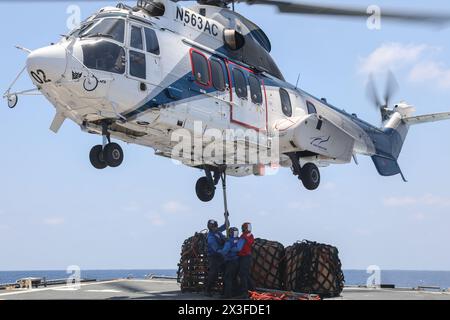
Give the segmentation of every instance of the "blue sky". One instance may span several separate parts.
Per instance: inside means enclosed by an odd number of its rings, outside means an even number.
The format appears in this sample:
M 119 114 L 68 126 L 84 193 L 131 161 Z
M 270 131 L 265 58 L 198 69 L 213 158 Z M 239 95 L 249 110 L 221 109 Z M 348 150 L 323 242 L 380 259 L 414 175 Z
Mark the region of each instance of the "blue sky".
M 98 171 L 92 168 L 88 159 L 88 151 L 101 138 L 82 133 L 76 125 L 67 121 L 57 136 L 48 130 L 55 110 L 43 97 L 21 98 L 17 109 L 0 108 L 1 155 L 0 160 L 0 270 L 61 269 L 74 264 L 84 269 L 107 268 L 176 268 L 183 239 L 204 228 L 208 218 L 223 219 L 221 189 L 212 203 L 204 204 L 197 200 L 193 187 L 202 172 L 186 167 L 176 166 L 170 161 L 154 156 L 151 149 L 121 143 L 125 151 L 125 162 L 120 168 Z M 277 240 L 286 245 L 305 238 L 338 246 L 344 268 L 364 269 L 370 265 L 378 265 L 383 269 L 450 270 L 450 257 L 447 253 L 450 240 L 450 192 L 447 184 L 450 179 L 450 122 L 412 127 L 400 159 L 401 166 L 409 182 L 404 184 L 400 177 L 385 178 L 378 176 L 370 158 L 359 157 L 360 164 L 333 166 L 322 169 L 322 187 L 316 192 L 307 192 L 289 170 L 280 171 L 277 175 L 265 177 L 228 178 L 231 222 L 237 225 L 252 220 L 255 236 Z M 272 39 L 273 55 L 287 79 L 295 83 L 300 72 L 300 87 L 373 123 L 378 123 L 380 117 L 370 106 L 365 96 L 366 71 L 393 69 L 401 86 L 396 100 L 404 99 L 416 106 L 418 114 L 450 110 L 450 28 L 439 30 L 429 27 L 383 23 L 381 31 L 368 31 L 364 20 L 344 21 L 276 14 L 273 8 L 238 5 L 237 10 L 260 25 Z M 0 88 L 4 91 L 25 62 L 25 54 L 12 47 L 17 44 L 34 49 L 58 40 L 60 34 L 66 33 L 67 3 L 14 4 L 0 3 L 3 14 L 0 25 L 3 31 Z M 448 1 L 408 1 L 408 8 L 432 8 L 450 11 Z M 83 19 L 104 4 L 100 3 L 80 3 Z M 375 1 L 380 5 L 405 7 L 404 1 Z M 24 77 L 17 85 L 26 89 L 32 82 Z M 378 71 L 377 78 L 382 84 L 384 74 Z M 344 3 L 361 5 L 362 1 L 347 1 Z

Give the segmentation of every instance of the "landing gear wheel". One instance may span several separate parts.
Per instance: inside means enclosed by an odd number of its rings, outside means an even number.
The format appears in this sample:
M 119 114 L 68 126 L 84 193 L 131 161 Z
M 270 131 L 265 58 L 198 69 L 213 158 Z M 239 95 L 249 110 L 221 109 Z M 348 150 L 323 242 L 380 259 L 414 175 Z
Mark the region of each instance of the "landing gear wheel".
M 89 156 L 91 164 L 97 169 L 103 169 L 107 167 L 107 164 L 104 159 L 103 152 L 103 146 L 101 145 L 95 145 L 91 150 Z
M 105 159 L 106 164 L 111 167 L 117 167 L 121 165 L 123 161 L 124 157 L 123 151 L 119 144 L 115 143 L 108 143 L 105 147 L 103 151 L 104 161 Z
M 214 197 L 215 193 L 215 188 L 214 184 L 210 182 L 210 181 L 207 177 L 203 177 L 199 179 L 198 178 L 195 189 L 196 189 L 196 193 L 199 199 L 203 202 L 207 202 L 211 201 Z
M 311 163 L 306 163 L 301 169 L 301 175 L 300 175 L 302 183 L 307 190 L 316 190 L 318 187 L 320 183 L 320 172 L 318 168 L 315 164 Z
M 15 94 L 11 95 L 10 94 L 7 98 L 8 107 L 11 109 L 12 109 L 17 105 L 18 101 L 18 96 Z

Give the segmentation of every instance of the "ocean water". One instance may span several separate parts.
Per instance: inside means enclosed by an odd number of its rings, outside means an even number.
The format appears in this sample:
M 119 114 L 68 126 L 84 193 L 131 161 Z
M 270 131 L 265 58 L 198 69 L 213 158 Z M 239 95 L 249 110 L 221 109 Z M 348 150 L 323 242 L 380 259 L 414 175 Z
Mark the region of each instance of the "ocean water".
M 412 288 L 416 288 L 420 286 L 432 286 L 444 289 L 450 288 L 450 271 L 413 271 L 391 270 L 381 270 L 380 275 L 380 284 L 393 284 L 397 287 Z M 344 270 L 345 279 L 346 285 L 365 285 L 368 278 L 372 275 L 363 270 Z
M 393 284 L 397 287 L 414 288 L 421 286 L 434 286 L 442 288 L 450 288 L 450 271 L 412 271 L 390 270 L 386 270 L 380 272 L 380 279 L 382 284 Z M 148 275 L 176 276 L 176 270 L 172 269 L 161 270 L 143 269 L 137 270 L 81 270 L 81 279 L 88 279 L 105 280 L 130 277 L 135 278 L 144 278 Z M 11 283 L 15 283 L 18 279 L 26 277 L 45 277 L 49 280 L 60 279 L 65 279 L 70 275 L 64 270 L 40 270 L 38 271 L 0 271 L 0 284 Z M 370 274 L 363 270 L 344 270 L 346 285 L 365 285 Z
M 128 269 L 126 270 L 81 270 L 81 279 L 87 279 L 106 280 L 131 277 L 132 278 L 144 278 L 148 275 L 171 276 L 176 276 L 177 270 L 158 270 L 146 269 L 132 270 Z M 68 278 L 72 273 L 67 273 L 66 270 L 39 270 L 35 271 L 0 271 L 0 284 L 11 283 L 15 283 L 19 279 L 29 277 L 45 277 L 47 280 L 64 279 Z

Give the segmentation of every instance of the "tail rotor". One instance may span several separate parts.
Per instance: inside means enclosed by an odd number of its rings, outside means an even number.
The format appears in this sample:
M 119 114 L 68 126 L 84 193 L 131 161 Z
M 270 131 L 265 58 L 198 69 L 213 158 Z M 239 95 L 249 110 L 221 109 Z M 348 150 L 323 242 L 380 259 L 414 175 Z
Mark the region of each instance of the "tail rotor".
M 381 116 L 381 121 L 382 123 L 388 120 L 391 115 L 393 114 L 393 110 L 389 108 L 392 98 L 398 90 L 399 86 L 397 81 L 393 73 L 389 71 L 387 76 L 386 85 L 385 91 L 383 97 L 383 102 L 379 97 L 378 91 L 372 73 L 369 77 L 369 79 L 366 90 L 368 98 L 372 103 L 375 108 L 380 112 Z

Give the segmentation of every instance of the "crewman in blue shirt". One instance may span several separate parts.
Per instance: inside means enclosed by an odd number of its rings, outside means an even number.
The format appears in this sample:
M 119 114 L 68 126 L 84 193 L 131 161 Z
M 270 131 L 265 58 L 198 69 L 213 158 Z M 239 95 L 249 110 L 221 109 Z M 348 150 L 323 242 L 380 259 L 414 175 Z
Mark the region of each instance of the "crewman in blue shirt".
M 227 228 L 225 224 L 218 228 L 217 220 L 209 220 L 207 225 L 208 229 L 207 243 L 208 249 L 208 262 L 209 266 L 208 277 L 206 283 L 205 291 L 205 295 L 211 297 L 212 295 L 212 289 L 218 277 L 218 274 L 222 267 L 223 267 L 224 261 L 223 255 L 219 252 L 223 247 L 225 243 L 226 239 L 222 232 Z
M 223 281 L 224 287 L 224 298 L 229 299 L 233 297 L 233 295 L 237 290 L 237 276 L 239 268 L 239 261 L 238 252 L 242 249 L 243 245 L 238 246 L 239 238 L 239 231 L 236 227 L 229 228 L 229 238 L 222 249 L 218 251 L 221 253 L 224 258 L 225 262 L 225 268 Z

